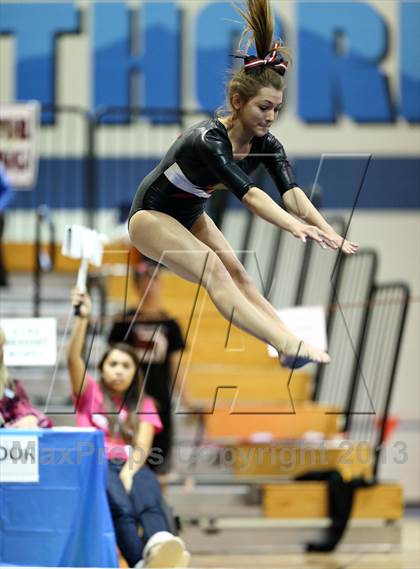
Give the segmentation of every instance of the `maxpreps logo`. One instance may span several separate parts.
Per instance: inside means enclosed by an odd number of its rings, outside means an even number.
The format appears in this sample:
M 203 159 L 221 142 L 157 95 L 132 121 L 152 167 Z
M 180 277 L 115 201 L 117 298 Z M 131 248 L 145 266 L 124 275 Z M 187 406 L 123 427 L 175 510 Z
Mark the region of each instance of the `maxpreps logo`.
M 395 1 L 395 22 L 385 22 L 380 12 L 370 2 L 320 2 L 295 0 L 294 17 L 287 31 L 295 34 L 298 114 L 301 120 L 310 123 L 334 123 L 338 115 L 346 115 L 356 122 L 389 123 L 401 116 L 411 123 L 420 121 L 420 1 Z M 142 2 L 128 4 L 122 2 L 92 2 L 89 9 L 92 80 L 92 110 L 107 107 L 136 107 L 175 110 L 181 106 L 182 69 L 193 74 L 191 85 L 199 110 L 214 110 L 222 103 L 226 69 L 232 64 L 230 55 L 235 48 L 241 25 L 231 4 L 218 2 L 200 3 L 198 11 L 185 18 L 185 13 L 191 9 L 188 2 Z M 75 2 L 37 3 L 9 2 L 0 4 L 0 33 L 13 35 L 15 42 L 16 64 L 16 99 L 21 100 L 36 99 L 45 104 L 53 104 L 55 87 L 54 74 L 55 55 L 60 34 L 81 34 L 80 10 Z M 387 73 L 382 69 L 391 48 L 397 52 L 390 55 L 398 60 L 398 96 L 392 96 Z M 283 28 L 281 2 L 273 2 L 272 6 L 280 20 L 279 29 Z M 182 41 L 192 46 L 191 52 L 182 48 Z M 189 61 L 181 61 L 182 53 Z

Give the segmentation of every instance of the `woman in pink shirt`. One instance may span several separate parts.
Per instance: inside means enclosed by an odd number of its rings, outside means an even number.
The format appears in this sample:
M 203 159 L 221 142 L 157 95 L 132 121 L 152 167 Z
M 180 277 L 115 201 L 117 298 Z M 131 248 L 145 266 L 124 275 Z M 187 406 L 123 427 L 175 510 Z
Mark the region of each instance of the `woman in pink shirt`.
M 80 305 L 80 315 L 75 317 L 67 352 L 67 360 L 76 410 L 77 425 L 83 427 L 94 427 L 104 432 L 106 457 L 108 461 L 108 477 L 107 492 L 118 545 L 120 550 L 130 567 L 157 568 L 188 567 L 189 556 L 181 539 L 168 532 L 168 526 L 161 504 L 162 497 L 159 484 L 154 474 L 145 463 L 150 452 L 154 435 L 162 430 L 162 425 L 153 399 L 143 396 L 143 379 L 139 361 L 134 349 L 125 344 L 113 344 L 104 354 L 99 364 L 100 379 L 97 383 L 87 372 L 82 355 L 91 308 L 90 296 L 72 290 L 72 306 Z M 143 528 L 143 537 L 139 537 L 138 528 Z

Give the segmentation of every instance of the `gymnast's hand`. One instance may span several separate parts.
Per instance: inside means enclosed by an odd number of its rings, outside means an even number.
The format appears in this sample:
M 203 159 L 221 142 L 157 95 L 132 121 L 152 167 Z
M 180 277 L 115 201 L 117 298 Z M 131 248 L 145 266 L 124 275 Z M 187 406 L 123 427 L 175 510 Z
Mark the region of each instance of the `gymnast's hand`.
M 296 222 L 291 228 L 291 232 L 293 236 L 299 239 L 306 244 L 307 239 L 313 240 L 319 244 L 322 248 L 327 248 L 327 234 L 315 226 L 305 224 L 300 222 Z M 336 249 L 338 247 L 332 247 Z
M 347 255 L 352 255 L 356 253 L 359 246 L 355 243 L 349 241 L 345 239 L 337 233 L 333 232 L 334 233 L 323 233 L 324 243 L 329 247 L 333 249 L 338 249 L 342 251 Z

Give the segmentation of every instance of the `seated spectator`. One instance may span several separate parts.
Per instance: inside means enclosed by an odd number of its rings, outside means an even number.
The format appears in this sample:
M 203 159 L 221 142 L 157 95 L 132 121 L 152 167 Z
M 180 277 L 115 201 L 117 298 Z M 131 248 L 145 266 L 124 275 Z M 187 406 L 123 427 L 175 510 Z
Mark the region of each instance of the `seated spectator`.
M 125 315 L 116 316 L 107 340 L 110 344 L 121 342 L 129 344 L 136 350 L 145 378 L 145 391 L 156 400 L 159 414 L 164 429 L 155 435 L 152 447 L 162 455 L 163 461 L 158 464 L 148 463 L 159 475 L 167 474 L 171 469 L 171 453 L 173 445 L 173 415 L 172 400 L 174 395 L 181 396 L 183 405 L 187 413 L 196 413 L 201 412 L 192 402 L 184 388 L 179 394 L 179 364 L 185 344 L 179 323 L 162 309 L 162 304 L 160 274 L 157 263 L 143 256 L 136 264 L 133 271 L 134 285 L 138 294 L 139 310 L 137 306 L 130 308 Z
M 82 357 L 89 317 L 91 313 L 91 302 L 88 294 L 80 294 L 75 288 L 72 292 L 72 304 L 79 307 L 80 314 L 75 317 L 67 353 L 69 373 L 76 407 L 77 426 L 89 426 L 103 431 L 105 435 L 105 449 L 108 462 L 108 480 L 107 493 L 117 541 L 120 551 L 130 567 L 155 568 L 187 567 L 190 557 L 181 538 L 171 535 L 162 505 L 162 497 L 160 487 L 155 474 L 145 465 L 150 452 L 154 434 L 163 428 L 153 400 L 143 394 L 143 377 L 135 350 L 126 344 L 115 344 L 104 353 L 99 364 L 100 381 L 96 382 L 86 371 L 86 367 Z M 143 529 L 143 536 L 139 537 L 139 528 Z
M 7 428 L 20 428 L 24 429 L 39 428 L 47 428 L 52 426 L 52 421 L 32 405 L 21 383 L 17 379 L 12 379 L 4 363 L 4 352 L 3 347 L 6 341 L 4 332 L 0 327 L 0 427 Z

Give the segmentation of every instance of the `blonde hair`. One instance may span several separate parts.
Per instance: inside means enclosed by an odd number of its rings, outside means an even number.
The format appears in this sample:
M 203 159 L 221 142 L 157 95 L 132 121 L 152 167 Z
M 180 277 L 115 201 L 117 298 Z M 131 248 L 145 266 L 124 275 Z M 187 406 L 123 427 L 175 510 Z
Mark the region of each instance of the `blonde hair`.
M 290 53 L 282 43 L 280 39 L 274 39 L 274 19 L 270 5 L 269 0 L 246 0 L 246 8 L 235 7 L 246 24 L 239 43 L 240 48 L 248 35 L 245 46 L 246 51 L 253 42 L 256 48 L 257 56 L 262 60 L 272 50 L 275 44 L 279 44 L 277 52 L 283 54 L 290 60 Z M 257 95 L 262 87 L 271 87 L 282 92 L 284 88 L 284 81 L 281 75 L 271 67 L 266 65 L 246 71 L 243 67 L 234 73 L 228 81 L 226 88 L 226 103 L 224 108 L 217 111 L 217 115 L 230 114 L 229 120 L 232 123 L 236 117 L 236 111 L 233 104 L 233 98 L 237 94 L 244 103 Z

